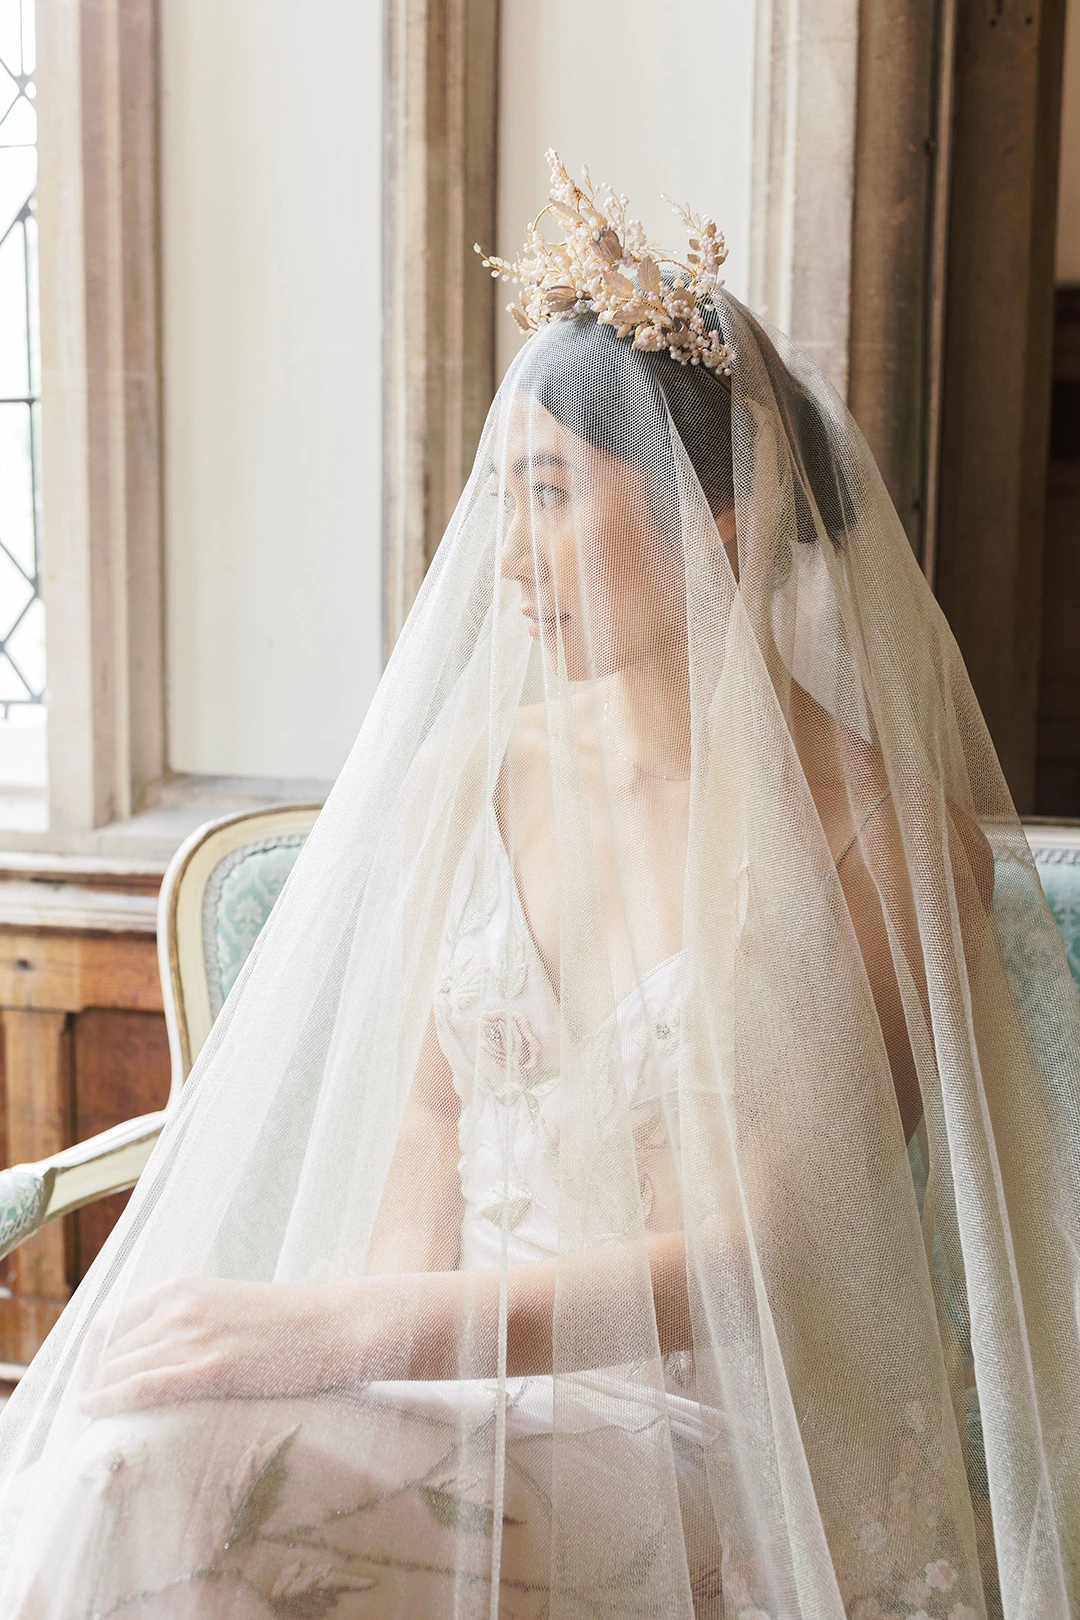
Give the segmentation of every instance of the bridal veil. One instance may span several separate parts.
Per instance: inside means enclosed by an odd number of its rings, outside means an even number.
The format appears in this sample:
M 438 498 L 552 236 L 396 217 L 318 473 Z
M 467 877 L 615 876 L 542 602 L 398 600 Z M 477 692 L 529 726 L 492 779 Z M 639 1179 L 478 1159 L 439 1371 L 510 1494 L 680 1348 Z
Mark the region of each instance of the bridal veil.
M 810 360 L 718 286 L 648 337 L 547 276 L 546 311 L 498 389 L 470 477 L 347 763 L 122 1219 L 0 1419 L 4 1616 L 424 1616 L 716 1620 L 1063 1620 L 1080 1615 L 1080 1012 L 1057 934 L 963 664 L 855 424 Z M 304 1343 L 274 1340 L 264 1390 L 95 1418 L 83 1409 L 101 1355 L 150 1288 L 179 1277 L 323 1284 L 363 1277 L 387 1236 L 387 1183 L 410 1167 L 410 1100 L 435 1042 L 452 1075 L 459 1159 L 452 1201 L 429 1196 L 432 1166 L 418 1151 L 396 1265 L 501 1279 L 489 1349 L 465 1288 L 457 1356 L 433 1378 L 383 1369 L 346 1387 L 293 1393 Z M 625 216 L 564 185 L 560 207 L 584 221 L 625 298 L 676 295 L 691 273 L 638 252 Z M 518 1374 L 509 1345 L 513 1277 L 544 1263 L 555 1279 L 535 1371 Z M 675 1235 L 688 1325 L 674 1340 L 664 1327 L 651 1254 Z

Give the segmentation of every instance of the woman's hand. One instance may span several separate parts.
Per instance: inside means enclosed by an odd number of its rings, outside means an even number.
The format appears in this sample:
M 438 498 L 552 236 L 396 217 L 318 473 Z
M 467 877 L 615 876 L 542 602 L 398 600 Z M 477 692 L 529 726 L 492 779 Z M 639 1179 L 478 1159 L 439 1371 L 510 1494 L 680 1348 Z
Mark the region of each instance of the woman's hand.
M 102 1350 L 88 1344 L 83 1354 L 94 1369 L 83 1402 L 85 1412 L 97 1416 L 182 1401 L 230 1398 L 278 1399 L 360 1387 L 377 1380 L 493 1378 L 499 1370 L 500 1270 L 381 1273 L 339 1283 L 283 1284 L 194 1277 L 165 1283 L 125 1304 Z M 527 1262 L 507 1268 L 505 1368 L 510 1377 L 551 1374 L 555 1296 L 560 1281 L 566 1300 L 578 1295 L 578 1322 L 592 1334 L 577 1333 L 578 1368 L 610 1366 L 626 1359 L 628 1347 L 619 1326 L 619 1307 L 641 1282 L 641 1248 L 629 1242 L 550 1261 Z M 683 1233 L 674 1231 L 650 1236 L 646 1245 L 661 1353 L 692 1348 Z
M 99 1360 L 82 1405 L 93 1416 L 188 1400 L 301 1396 L 389 1377 L 407 1377 L 423 1306 L 436 1311 L 438 1300 L 425 1300 L 427 1278 L 381 1275 L 338 1284 L 282 1284 L 195 1277 L 167 1282 L 132 1300 L 122 1311 Z

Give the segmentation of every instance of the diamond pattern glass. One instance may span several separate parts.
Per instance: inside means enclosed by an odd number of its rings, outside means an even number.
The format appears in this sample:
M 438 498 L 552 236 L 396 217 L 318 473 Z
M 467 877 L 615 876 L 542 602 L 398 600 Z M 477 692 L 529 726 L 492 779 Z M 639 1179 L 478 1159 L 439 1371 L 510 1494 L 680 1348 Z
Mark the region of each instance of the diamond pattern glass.
M 16 707 L 42 707 L 45 700 L 44 610 L 41 599 L 40 440 L 40 377 L 35 194 L 37 170 L 35 93 L 34 0 L 0 0 L 0 715 L 7 721 Z

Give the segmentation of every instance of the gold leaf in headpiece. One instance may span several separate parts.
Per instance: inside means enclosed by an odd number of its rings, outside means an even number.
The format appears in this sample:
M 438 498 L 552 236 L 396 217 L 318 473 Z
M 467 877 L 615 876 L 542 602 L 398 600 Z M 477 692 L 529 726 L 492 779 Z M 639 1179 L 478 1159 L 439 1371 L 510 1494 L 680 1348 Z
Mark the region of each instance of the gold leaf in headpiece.
M 554 319 L 564 319 L 580 311 L 591 310 L 599 322 L 612 325 L 620 339 L 631 338 L 636 349 L 654 352 L 666 350 L 678 363 L 700 365 L 721 375 L 730 375 L 730 352 L 715 328 L 707 326 L 702 311 L 716 306 L 716 295 L 723 284 L 718 273 L 727 255 L 723 237 L 711 219 L 691 214 L 688 208 L 675 206 L 688 231 L 689 249 L 686 263 L 649 243 L 640 222 L 629 217 L 627 198 L 615 196 L 607 186 L 597 195 L 585 168 L 581 187 L 572 182 L 556 152 L 547 153 L 552 182 L 547 205 L 529 229 L 522 258 L 514 263 L 476 249 L 493 276 L 516 281 L 523 287 L 518 303 L 508 306 L 519 328 L 528 335 Z M 550 244 L 539 235 L 539 221 L 546 212 L 566 230 L 565 241 Z M 665 280 L 664 264 L 672 271 Z
M 550 200 L 548 204 L 548 210 L 564 225 L 571 229 L 580 224 L 580 217 L 576 210 L 557 200 Z
M 607 263 L 613 265 L 619 262 L 623 256 L 623 247 L 617 233 L 608 226 L 595 233 L 596 244 L 601 255 Z
M 654 260 L 647 256 L 638 263 L 637 271 L 639 284 L 644 291 L 653 296 L 658 296 L 663 288 L 659 268 Z
M 624 275 L 616 271 L 610 271 L 605 273 L 603 278 L 604 286 L 608 293 L 628 300 L 632 298 L 636 291 L 633 283 Z
M 573 286 L 565 285 L 558 285 L 548 289 L 545 294 L 545 304 L 548 310 L 555 314 L 564 313 L 572 309 L 578 300 L 577 290 Z

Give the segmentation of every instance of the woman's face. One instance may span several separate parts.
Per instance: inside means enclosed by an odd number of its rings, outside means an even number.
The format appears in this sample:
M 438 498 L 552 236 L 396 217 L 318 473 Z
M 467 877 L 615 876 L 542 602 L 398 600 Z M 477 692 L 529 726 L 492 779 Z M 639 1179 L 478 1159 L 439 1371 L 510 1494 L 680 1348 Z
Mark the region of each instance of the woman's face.
M 501 573 L 518 584 L 529 634 L 541 640 L 546 655 L 555 659 L 560 639 L 570 680 L 593 679 L 685 647 L 685 587 L 680 547 L 662 537 L 647 502 L 645 477 L 639 469 L 578 439 L 530 396 L 522 396 L 515 406 L 507 442 Z

